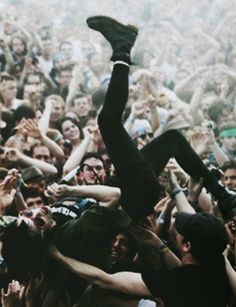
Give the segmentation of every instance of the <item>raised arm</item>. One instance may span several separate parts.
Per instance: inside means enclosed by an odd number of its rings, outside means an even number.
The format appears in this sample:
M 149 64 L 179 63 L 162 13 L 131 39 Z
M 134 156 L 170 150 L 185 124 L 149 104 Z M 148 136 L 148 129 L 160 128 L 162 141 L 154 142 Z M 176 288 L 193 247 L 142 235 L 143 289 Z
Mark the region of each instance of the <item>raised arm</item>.
M 58 161 L 62 161 L 64 158 L 64 153 L 60 146 L 55 142 L 48 137 L 42 132 L 40 130 L 38 126 L 37 122 L 31 119 L 27 119 L 29 120 L 26 120 L 24 128 L 26 129 L 28 136 L 30 136 L 34 138 L 34 139 L 38 139 L 41 143 L 47 147 L 52 155 L 57 158 Z
M 170 173 L 170 179 L 172 191 L 172 198 L 174 198 L 176 202 L 176 205 L 178 212 L 184 212 L 192 214 L 196 213 L 195 212 L 195 211 L 188 201 L 179 184 L 175 175 L 171 170 Z
M 92 131 L 88 129 L 84 129 L 84 138 L 82 141 L 77 147 L 70 155 L 66 161 L 63 168 L 63 173 L 65 174 L 69 172 L 73 169 L 79 165 L 85 153 L 89 150 L 89 146 L 91 145 L 93 138 L 93 131 Z
M 57 174 L 57 170 L 56 167 L 46 162 L 36 159 L 30 157 L 22 153 L 18 150 L 14 148 L 10 148 L 4 147 L 5 152 L 5 156 L 7 160 L 12 161 L 16 161 L 22 165 L 30 166 L 34 165 L 38 167 L 43 173 L 49 175 L 53 175 Z
M 100 287 L 104 289 L 108 289 L 117 291 L 125 293 L 130 295 L 145 296 L 150 297 L 151 294 L 144 283 L 139 273 L 126 272 L 122 272 L 111 275 L 106 273 L 98 268 L 79 261 L 65 256 L 60 253 L 54 246 L 49 249 L 49 254 L 60 263 L 79 276 L 83 278 L 89 282 Z
M 117 205 L 120 197 L 120 190 L 121 189 L 102 185 L 87 185 L 79 186 L 59 185 L 55 183 L 47 188 L 50 195 L 52 195 L 56 197 L 69 196 L 73 196 L 84 197 L 93 198 L 99 201 L 100 205 L 109 207 L 108 206 L 112 207 Z

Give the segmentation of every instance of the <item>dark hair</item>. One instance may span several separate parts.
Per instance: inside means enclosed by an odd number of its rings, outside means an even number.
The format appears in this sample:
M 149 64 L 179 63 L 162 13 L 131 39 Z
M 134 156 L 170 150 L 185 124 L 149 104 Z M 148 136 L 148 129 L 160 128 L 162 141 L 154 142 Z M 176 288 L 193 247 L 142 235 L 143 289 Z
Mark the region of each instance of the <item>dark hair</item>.
M 32 146 L 31 146 L 28 152 L 28 154 L 31 158 L 33 156 L 34 150 L 35 148 L 40 147 L 44 147 L 48 149 L 48 150 L 51 158 L 51 153 L 47 146 L 45 145 L 41 142 L 37 142 Z
M 80 132 L 80 139 L 84 139 L 84 135 L 83 130 L 79 122 L 73 118 L 69 117 L 63 117 L 60 122 L 59 124 L 59 128 L 62 134 L 63 134 L 62 130 L 62 126 L 65 121 L 70 121 L 75 125 L 77 126 Z
M 1 82 L 6 81 L 16 81 L 15 77 L 6 73 L 3 73 L 1 76 Z
M 105 169 L 105 166 L 104 161 L 99 153 L 95 152 L 88 152 L 86 153 L 85 153 L 81 161 L 81 165 L 82 164 L 87 160 L 93 158 L 100 160 L 103 164 L 103 165 Z
M 221 168 L 224 173 L 227 169 L 236 169 L 236 162 L 233 160 L 229 160 L 231 161 L 226 161 Z
M 72 73 L 72 69 L 71 66 L 66 66 L 61 68 L 58 70 L 59 77 L 63 72 L 68 72 Z
M 216 99 L 213 104 L 209 107 L 208 112 L 208 114 L 211 120 L 215 121 L 217 123 L 218 120 L 220 115 L 221 115 L 224 108 L 231 106 L 229 102 L 221 99 Z
M 92 95 L 92 103 L 93 105 L 97 110 L 104 104 L 107 90 L 107 87 L 105 86 L 101 86 L 95 90 Z
M 48 205 L 48 200 L 47 198 L 38 188 L 28 187 L 23 186 L 21 189 L 21 193 L 22 193 L 24 199 L 30 198 L 39 197 L 41 198 L 44 204 L 44 205 Z
M 77 93 L 74 97 L 72 103 L 74 106 L 74 101 L 77 99 L 83 98 L 87 98 L 89 102 L 89 98 L 87 94 L 81 93 Z
M 2 120 L 6 123 L 6 127 L 2 128 L 1 129 L 1 134 L 3 143 L 5 143 L 7 139 L 11 136 L 11 132 L 14 127 L 15 127 L 15 123 L 13 113 L 9 111 L 2 111 Z
M 18 39 L 21 40 L 24 46 L 24 55 L 28 54 L 27 53 L 27 43 L 25 39 L 23 39 L 25 38 L 19 35 L 15 35 L 11 37 L 10 44 L 10 48 L 13 52 L 13 41 L 14 39 Z
M 27 279 L 28 273 L 40 271 L 42 264 L 42 255 L 45 247 L 40 235 L 34 235 L 30 234 L 28 227 L 24 222 L 18 227 L 15 221 L 6 227 L 1 238 L 3 244 L 2 249 L 2 255 L 4 259 L 7 264 L 9 270 L 13 275 L 13 276 L 19 280 Z
M 27 104 L 21 104 L 14 112 L 14 118 L 15 122 L 20 122 L 22 118 L 30 119 L 34 119 L 36 118 L 36 114 L 33 108 Z

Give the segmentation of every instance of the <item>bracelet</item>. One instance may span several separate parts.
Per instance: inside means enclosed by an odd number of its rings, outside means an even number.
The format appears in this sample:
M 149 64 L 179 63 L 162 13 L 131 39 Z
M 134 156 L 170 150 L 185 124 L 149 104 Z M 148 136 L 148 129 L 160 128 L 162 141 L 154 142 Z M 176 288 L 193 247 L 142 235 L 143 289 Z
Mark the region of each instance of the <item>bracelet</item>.
M 164 244 L 158 246 L 156 246 L 155 249 L 159 255 L 163 255 L 170 250 L 169 247 Z
M 183 191 L 181 188 L 178 188 L 174 189 L 174 190 L 171 194 L 170 196 L 173 200 L 176 196 L 176 195 Z

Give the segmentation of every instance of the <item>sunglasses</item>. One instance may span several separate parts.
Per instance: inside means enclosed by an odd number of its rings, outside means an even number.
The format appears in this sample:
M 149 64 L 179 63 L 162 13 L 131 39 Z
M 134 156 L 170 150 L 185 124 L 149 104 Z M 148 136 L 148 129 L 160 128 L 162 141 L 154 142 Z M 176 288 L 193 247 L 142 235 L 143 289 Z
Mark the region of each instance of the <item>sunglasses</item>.
M 138 136 L 139 137 L 143 139 L 144 141 L 147 137 L 152 138 L 153 138 L 153 133 L 151 132 L 147 133 L 145 133 Z

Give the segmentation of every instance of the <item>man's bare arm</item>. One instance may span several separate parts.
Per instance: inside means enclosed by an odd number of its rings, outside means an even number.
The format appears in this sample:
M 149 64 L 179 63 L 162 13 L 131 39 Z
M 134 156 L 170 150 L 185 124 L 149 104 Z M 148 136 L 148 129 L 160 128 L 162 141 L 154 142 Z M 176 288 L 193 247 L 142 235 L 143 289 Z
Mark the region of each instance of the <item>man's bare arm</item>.
M 98 268 L 93 266 L 65 256 L 58 251 L 55 247 L 50 247 L 49 254 L 55 259 L 66 267 L 71 271 L 93 284 L 98 286 L 104 289 L 108 289 L 117 291 L 131 295 L 144 296 L 150 297 L 152 295 L 147 288 L 141 277 L 141 273 L 126 272 L 122 272 L 114 274 L 108 274 Z

